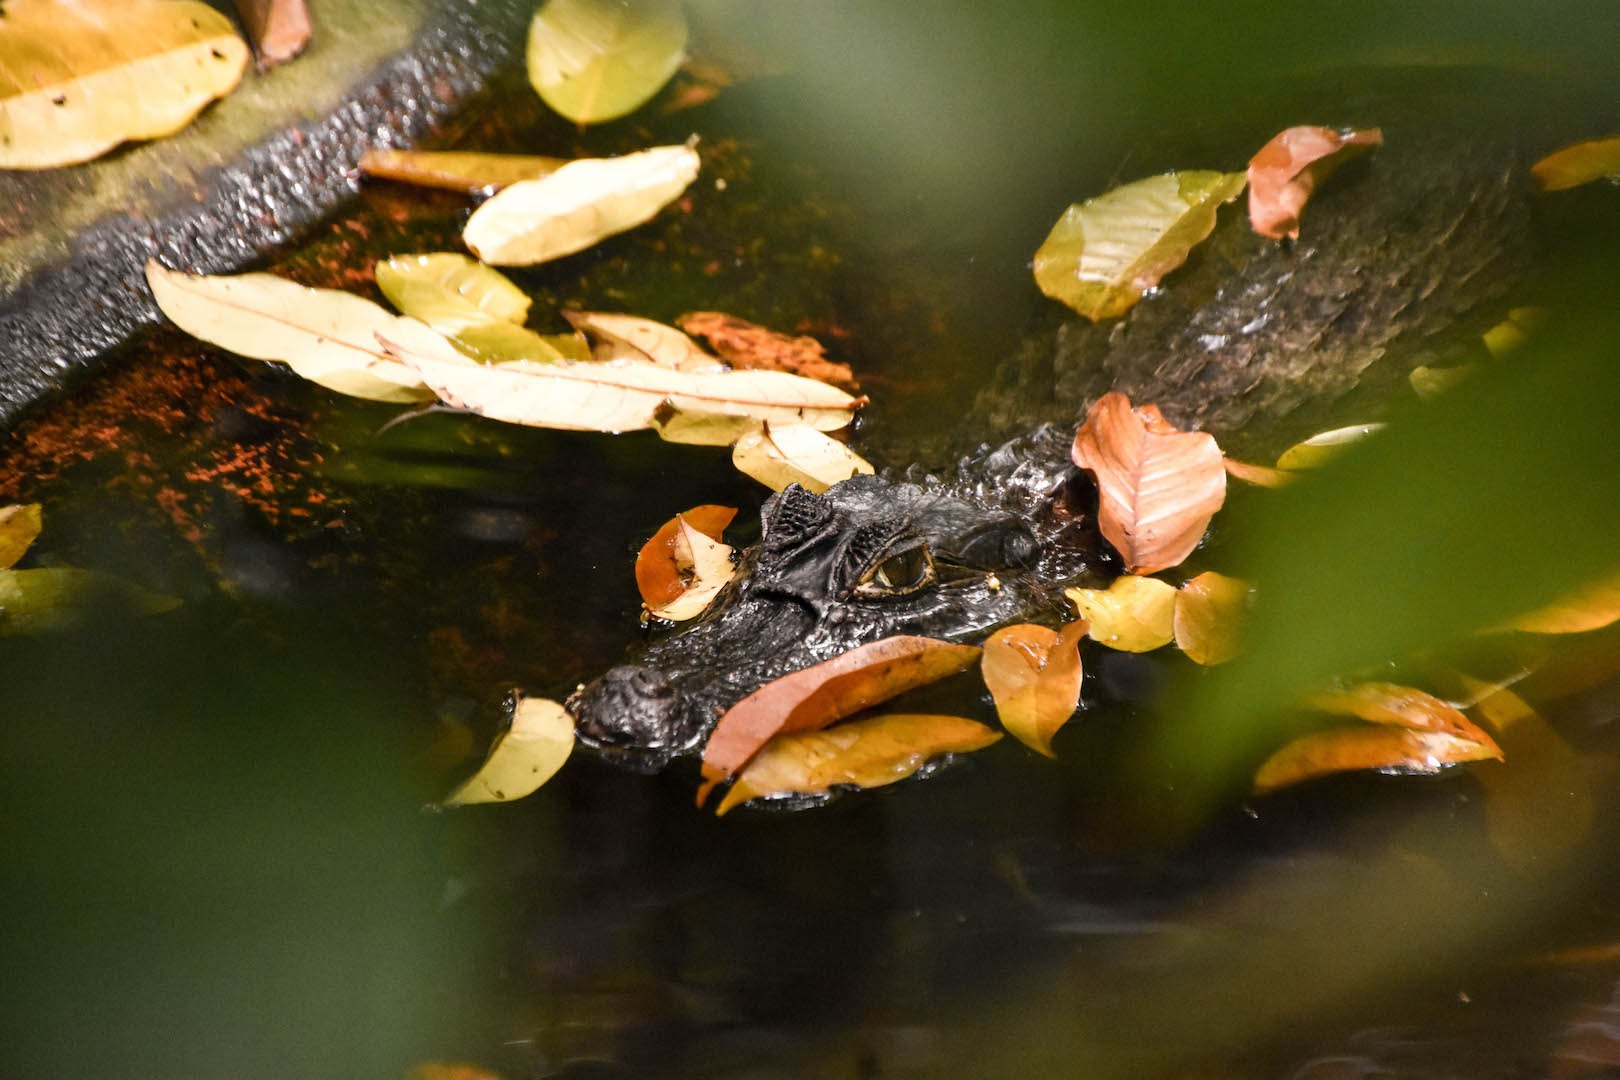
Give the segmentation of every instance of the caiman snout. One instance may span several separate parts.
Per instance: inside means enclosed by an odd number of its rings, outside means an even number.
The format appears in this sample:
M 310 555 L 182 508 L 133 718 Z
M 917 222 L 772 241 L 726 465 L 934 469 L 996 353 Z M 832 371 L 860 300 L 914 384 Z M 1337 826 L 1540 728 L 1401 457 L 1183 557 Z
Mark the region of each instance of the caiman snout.
M 683 696 L 665 675 L 655 669 L 636 665 L 625 665 L 614 668 L 570 696 L 565 706 L 575 721 L 577 738 L 608 756 L 620 758 L 631 768 L 651 772 L 662 768 L 670 758 L 688 748 L 700 733 Z

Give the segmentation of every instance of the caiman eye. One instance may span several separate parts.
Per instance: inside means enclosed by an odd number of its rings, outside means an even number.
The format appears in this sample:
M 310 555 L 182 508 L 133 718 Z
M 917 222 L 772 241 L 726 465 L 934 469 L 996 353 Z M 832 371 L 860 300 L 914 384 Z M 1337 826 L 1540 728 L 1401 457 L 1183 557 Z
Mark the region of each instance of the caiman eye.
M 897 596 L 917 591 L 933 583 L 936 575 L 934 562 L 926 544 L 917 544 L 887 555 L 862 577 L 854 591 L 857 596 Z

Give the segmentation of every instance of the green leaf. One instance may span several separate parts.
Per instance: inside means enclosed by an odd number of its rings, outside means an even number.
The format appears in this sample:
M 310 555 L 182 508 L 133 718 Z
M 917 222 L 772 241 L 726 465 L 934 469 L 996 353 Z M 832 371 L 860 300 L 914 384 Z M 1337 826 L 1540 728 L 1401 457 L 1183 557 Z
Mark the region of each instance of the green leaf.
M 1095 321 L 1122 315 L 1140 300 L 1143 293 L 1184 262 L 1189 252 L 1212 232 L 1219 206 L 1237 197 L 1245 187 L 1245 174 L 1204 171 L 1172 172 L 1140 180 L 1068 208 L 1035 254 L 1034 279 L 1043 293 Z
M 679 0 L 548 0 L 535 15 L 529 32 L 527 60 L 529 79 L 545 103 L 566 118 L 582 125 L 600 123 L 626 115 L 645 103 L 670 79 L 684 58 L 688 27 Z
M 179 599 L 150 591 L 114 576 L 72 568 L 43 568 L 20 570 L 0 570 L 0 636 L 59 631 L 80 624 L 94 612 L 109 607 L 133 615 L 161 614 L 179 606 Z
M 484 362 L 527 361 L 546 364 L 563 360 L 563 356 L 547 339 L 523 326 L 531 302 L 529 296 L 496 270 L 458 253 L 442 253 L 425 255 L 395 256 L 376 265 L 376 281 L 383 294 L 405 315 L 417 319 L 448 338 L 467 355 Z
M 42 511 L 39 503 L 0 506 L 0 571 L 13 566 L 26 552 L 42 530 Z
M 474 194 L 493 192 L 521 181 L 537 179 L 549 175 L 568 163 L 568 159 L 529 155 L 516 155 L 473 152 L 447 152 L 371 149 L 364 153 L 359 162 L 359 169 L 367 175 L 421 186 Z

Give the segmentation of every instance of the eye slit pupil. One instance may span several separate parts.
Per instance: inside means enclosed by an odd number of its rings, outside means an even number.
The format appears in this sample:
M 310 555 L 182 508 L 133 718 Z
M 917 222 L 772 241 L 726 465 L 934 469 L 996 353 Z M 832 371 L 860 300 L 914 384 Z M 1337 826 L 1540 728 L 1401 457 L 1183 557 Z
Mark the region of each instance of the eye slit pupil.
M 887 589 L 899 589 L 916 587 L 921 584 L 927 573 L 927 562 L 921 548 L 913 548 L 889 558 L 879 565 L 874 575 L 877 584 Z

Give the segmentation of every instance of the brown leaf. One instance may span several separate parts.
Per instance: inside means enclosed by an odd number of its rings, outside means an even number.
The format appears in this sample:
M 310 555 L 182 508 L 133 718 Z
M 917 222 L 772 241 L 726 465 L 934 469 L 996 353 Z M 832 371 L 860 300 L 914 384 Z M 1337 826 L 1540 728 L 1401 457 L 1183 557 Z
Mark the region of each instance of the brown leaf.
M 550 157 L 469 152 L 445 152 L 372 149 L 364 152 L 359 162 L 359 169 L 366 175 L 420 186 L 472 194 L 489 193 L 521 181 L 537 179 L 549 175 L 568 163 L 567 159 Z
M 744 767 L 716 810 L 718 816 L 751 799 L 777 794 L 809 794 L 825 792 L 837 785 L 852 785 L 864 788 L 883 786 L 907 778 L 929 760 L 942 754 L 972 752 L 998 741 L 1002 736 L 984 725 L 956 716 L 903 714 L 885 714 L 839 724 L 828 729 L 777 735 Z
M 1499 628 L 1541 634 L 1568 634 L 1589 632 L 1609 625 L 1620 619 L 1620 573 L 1571 591 L 1548 605 L 1512 619 Z
M 1211 434 L 1181 431 L 1168 423 L 1153 404 L 1133 409 L 1126 395 L 1112 391 L 1093 405 L 1075 438 L 1071 455 L 1076 465 L 1092 474 L 1099 488 L 1099 525 L 1104 536 L 1121 553 L 1130 573 L 1151 573 L 1178 565 L 1199 543 L 1212 517 L 1225 501 L 1226 475 L 1220 450 Z
M 1276 240 L 1298 238 L 1300 213 L 1316 187 L 1344 163 L 1383 142 L 1381 130 L 1339 131 L 1323 127 L 1297 126 L 1283 130 L 1258 151 L 1248 165 L 1249 211 L 1252 226 L 1258 234 Z
M 719 719 L 704 749 L 702 771 L 704 779 L 696 798 L 700 807 L 714 785 L 741 770 L 770 739 L 781 733 L 817 729 L 918 686 L 925 685 L 966 669 L 980 654 L 980 648 L 916 636 L 895 636 L 873 642 L 773 681 L 737 703 Z
M 1534 164 L 1531 170 L 1543 190 L 1552 191 L 1572 188 L 1600 178 L 1620 178 L 1620 135 L 1577 143 L 1550 154 Z
M 1226 662 L 1237 654 L 1243 626 L 1246 620 L 1251 589 L 1247 582 L 1209 570 L 1185 582 L 1177 592 L 1173 617 L 1174 635 L 1177 646 L 1190 658 L 1202 665 L 1213 665 Z
M 42 509 L 39 503 L 0 505 L 0 571 L 11 567 L 22 557 L 37 538 L 42 529 Z
M 735 368 L 777 370 L 812 378 L 852 390 L 858 388 L 851 369 L 847 364 L 827 360 L 823 345 L 813 337 L 787 335 L 724 313 L 714 312 L 693 312 L 681 316 L 675 321 L 680 328 L 695 337 L 706 339 L 713 350 Z
M 1047 757 L 1056 757 L 1050 744 L 1054 734 L 1074 714 L 1080 699 L 1082 668 L 1078 645 L 1089 626 L 1084 620 L 1077 620 L 1056 631 L 1039 625 L 1025 624 L 1000 629 L 985 642 L 981 666 L 984 680 L 994 700 L 1003 726 L 1028 746 Z
M 1501 752 L 1488 739 L 1482 744 L 1444 732 L 1385 727 L 1344 726 L 1304 736 L 1291 742 L 1269 758 L 1256 773 L 1254 784 L 1255 793 L 1262 793 L 1341 771 L 1384 770 L 1433 775 L 1448 765 L 1499 757 Z
M 677 515 L 659 528 L 640 550 L 635 565 L 635 574 L 638 590 L 645 606 L 651 611 L 666 607 L 689 590 L 691 565 L 682 567 L 677 557 L 683 524 L 714 541 L 720 541 L 723 531 L 737 514 L 736 508 L 704 504 Z
M 258 57 L 258 70 L 265 71 L 293 59 L 305 48 L 311 37 L 311 22 L 304 0 L 236 0 L 236 6 Z

